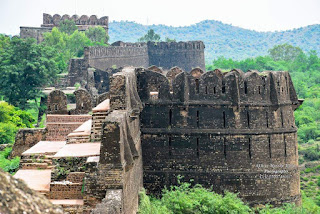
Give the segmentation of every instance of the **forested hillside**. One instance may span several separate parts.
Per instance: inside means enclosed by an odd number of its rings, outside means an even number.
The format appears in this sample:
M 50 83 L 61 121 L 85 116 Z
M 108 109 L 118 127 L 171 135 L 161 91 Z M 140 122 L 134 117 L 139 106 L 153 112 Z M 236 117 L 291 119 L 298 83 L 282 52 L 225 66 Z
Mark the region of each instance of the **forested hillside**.
M 109 26 L 110 43 L 120 40 L 127 42 L 135 42 L 147 33 L 148 29 L 154 29 L 155 32 L 160 35 L 162 40 L 165 40 L 165 38 L 176 39 L 176 41 L 197 40 L 203 40 L 206 46 L 205 52 L 207 61 L 210 62 L 220 56 L 223 56 L 237 60 L 245 59 L 251 57 L 263 56 L 267 54 L 267 51 L 276 45 L 286 43 L 300 47 L 305 51 L 315 50 L 320 54 L 320 25 L 312 25 L 305 27 L 287 31 L 275 32 L 259 32 L 245 29 L 222 23 L 222 22 L 211 20 L 207 20 L 193 25 L 182 27 L 174 27 L 162 25 L 154 25 L 148 26 L 127 21 L 111 22 Z

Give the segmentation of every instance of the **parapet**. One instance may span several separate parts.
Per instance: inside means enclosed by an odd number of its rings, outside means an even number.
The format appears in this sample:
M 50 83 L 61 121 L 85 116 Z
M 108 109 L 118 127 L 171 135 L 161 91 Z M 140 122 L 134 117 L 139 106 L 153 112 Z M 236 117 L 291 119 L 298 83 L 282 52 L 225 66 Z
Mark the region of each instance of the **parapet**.
M 145 102 L 190 102 L 188 103 L 198 102 L 214 104 L 223 104 L 235 106 L 241 105 L 271 105 L 277 107 L 285 104 L 298 105 L 298 99 L 289 73 L 285 71 L 266 71 L 262 72 L 252 71 L 245 73 L 240 70 L 233 70 L 223 73 L 219 70 L 204 72 L 199 68 L 195 68 L 190 72 L 179 71 L 177 75 L 167 75 L 167 77 L 160 73 L 146 69 L 137 69 L 137 85 L 140 98 Z M 155 101 L 155 96 L 150 95 L 157 93 L 157 97 Z
M 188 41 L 184 42 L 180 41 L 181 42 L 149 42 L 147 43 L 149 48 L 162 49 L 174 49 L 183 50 L 198 49 L 200 50 L 205 48 L 205 46 L 203 42 L 201 41 Z
M 186 71 L 189 71 L 197 67 L 205 71 L 205 63 L 204 50 L 205 46 L 202 41 L 188 41 L 184 42 L 147 42 L 149 58 L 149 64 L 164 68 L 165 69 L 169 69 L 175 66 L 179 67 Z
M 43 24 L 40 26 L 45 27 L 49 27 L 58 26 L 61 20 L 62 21 L 67 20 L 71 20 L 75 22 L 76 25 L 97 25 L 104 26 L 108 27 L 108 20 L 109 20 L 108 16 L 104 16 L 98 19 L 96 15 L 91 15 L 89 18 L 87 15 L 83 15 L 80 17 L 77 15 L 70 16 L 66 14 L 62 16 L 58 14 L 56 14 L 52 16 L 49 14 L 43 13 Z

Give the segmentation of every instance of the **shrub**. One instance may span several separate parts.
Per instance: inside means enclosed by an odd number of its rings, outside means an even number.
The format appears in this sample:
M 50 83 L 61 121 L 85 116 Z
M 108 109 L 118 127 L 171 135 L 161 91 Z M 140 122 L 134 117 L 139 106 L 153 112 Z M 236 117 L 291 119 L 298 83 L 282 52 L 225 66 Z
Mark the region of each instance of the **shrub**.
M 272 205 L 266 205 L 265 207 L 261 208 L 252 209 L 239 199 L 236 194 L 226 192 L 223 196 L 215 193 L 198 185 L 191 187 L 191 184 L 187 183 L 179 183 L 179 185 L 163 190 L 162 198 L 160 199 L 147 196 L 144 190 L 140 193 L 140 204 L 138 213 L 141 214 L 227 214 L 225 213 L 234 214 L 245 214 L 249 213 L 272 214 L 315 214 L 320 213 L 320 210 L 316 203 L 306 196 L 302 190 L 302 196 L 303 206 L 297 207 L 293 204 L 285 204 L 281 207 L 274 208 Z
M 139 213 L 144 214 L 160 214 L 164 213 L 181 214 L 204 213 L 204 214 L 227 213 L 239 213 L 239 214 L 252 212 L 249 206 L 245 204 L 238 198 L 236 194 L 226 192 L 224 196 L 215 193 L 209 190 L 204 188 L 200 185 L 196 185 L 192 188 L 190 183 L 180 183 L 179 181 L 179 185 L 171 187 L 170 190 L 166 189 L 163 190 L 162 199 L 150 198 L 146 195 L 144 191 L 140 194 L 140 204 Z
M 0 123 L 0 144 L 13 144 L 14 142 L 16 132 L 18 129 L 13 123 L 7 122 L 9 123 Z
M 18 169 L 20 161 L 20 157 L 16 157 L 10 160 L 7 159 L 12 149 L 11 147 L 7 147 L 2 151 L 0 151 L 0 168 L 1 168 L 5 171 L 11 173 L 13 173 Z

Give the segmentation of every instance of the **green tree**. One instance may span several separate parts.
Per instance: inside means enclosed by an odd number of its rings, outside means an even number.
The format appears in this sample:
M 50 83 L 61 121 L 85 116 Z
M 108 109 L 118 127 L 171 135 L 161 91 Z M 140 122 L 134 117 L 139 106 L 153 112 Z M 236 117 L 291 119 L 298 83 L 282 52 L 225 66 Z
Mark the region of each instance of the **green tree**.
M 168 37 L 166 37 L 165 41 L 168 42 L 176 42 L 176 39 L 172 39 Z
M 67 20 L 60 21 L 59 26 L 59 31 L 61 32 L 68 33 L 66 34 L 70 35 L 79 28 L 76 27 L 78 26 L 76 26 L 74 21 L 66 19 Z
M 57 53 L 53 48 L 45 46 L 41 44 L 37 44 L 35 40 L 30 38 L 26 40 L 14 37 L 10 40 L 10 44 L 4 47 L 4 48 L 0 53 L 0 94 L 10 103 L 23 109 L 27 108 L 27 100 L 35 100 L 39 95 L 42 87 L 52 84 L 56 80 L 58 68 L 54 59 L 57 57 Z
M 32 115 L 13 106 L 8 104 L 7 102 L 1 101 L 0 102 L 0 144 L 10 144 L 14 142 L 15 135 L 18 129 L 27 127 L 29 128 L 33 127 L 34 120 L 32 117 Z
M 268 51 L 271 57 L 276 61 L 284 60 L 285 61 L 293 61 L 299 54 L 303 53 L 301 49 L 299 47 L 295 47 L 291 45 L 287 44 L 280 44 L 282 45 L 277 45 Z
M 155 33 L 153 29 L 151 29 L 147 32 L 148 33 L 139 39 L 137 40 L 140 42 L 149 42 L 147 41 L 159 42 L 160 40 L 160 35 Z
M 43 44 L 47 46 L 52 47 L 56 50 L 57 54 L 55 60 L 59 69 L 65 72 L 67 71 L 67 68 L 69 60 L 73 57 L 79 57 L 83 56 L 84 51 L 84 47 L 88 46 L 92 46 L 92 43 L 90 39 L 86 36 L 84 32 L 79 32 L 78 30 L 74 31 L 70 36 L 66 33 L 62 32 L 57 28 L 52 28 L 54 29 L 50 32 L 44 34 L 44 40 Z
M 99 26 L 95 27 L 91 27 L 87 30 L 85 32 L 86 36 L 96 45 L 103 45 L 107 44 L 109 38 L 107 34 L 105 29 L 103 27 Z

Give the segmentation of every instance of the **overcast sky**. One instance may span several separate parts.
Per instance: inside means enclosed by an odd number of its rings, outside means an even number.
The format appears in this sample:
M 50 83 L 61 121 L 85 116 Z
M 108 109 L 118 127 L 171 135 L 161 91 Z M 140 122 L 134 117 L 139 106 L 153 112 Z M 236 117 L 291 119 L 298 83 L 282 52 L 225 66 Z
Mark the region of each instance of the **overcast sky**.
M 320 0 L 192 0 L 159 0 L 155 1 L 151 0 L 50 0 L 0 0 L 0 33 L 4 33 L 13 35 L 19 33 L 19 26 L 30 26 L 37 27 L 41 25 L 42 21 L 42 13 L 48 13 L 52 15 L 56 13 L 61 15 L 66 14 L 90 15 L 109 16 L 110 21 L 128 20 L 143 24 L 162 24 L 174 26 L 184 26 L 194 24 L 207 19 L 214 20 L 218 20 L 228 24 L 258 31 L 265 31 L 286 30 L 314 24 L 320 24 Z

